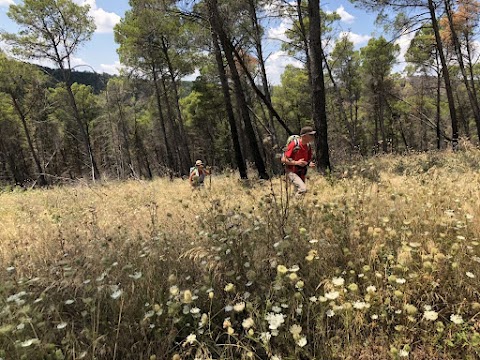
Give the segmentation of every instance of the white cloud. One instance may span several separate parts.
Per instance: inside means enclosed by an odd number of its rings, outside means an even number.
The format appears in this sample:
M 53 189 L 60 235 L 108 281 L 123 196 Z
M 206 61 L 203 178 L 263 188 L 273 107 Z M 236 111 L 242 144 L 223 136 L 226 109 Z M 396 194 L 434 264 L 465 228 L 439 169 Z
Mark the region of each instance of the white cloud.
M 337 14 L 341 17 L 341 21 L 348 23 L 350 23 L 349 24 L 354 22 L 355 17 L 347 12 L 343 6 L 340 6 L 336 11 Z
M 397 43 L 400 47 L 400 53 L 397 59 L 397 64 L 395 68 L 395 71 L 403 71 L 406 65 L 405 60 L 405 55 L 409 47 L 411 42 L 415 35 L 415 34 L 416 33 L 412 32 L 410 33 L 402 36 L 398 38 L 395 42 L 396 45 Z
M 264 13 L 267 17 L 288 16 L 290 12 L 296 8 L 296 1 L 291 1 L 287 2 L 284 0 L 271 0 L 263 5 L 262 9 Z
M 339 33 L 339 38 L 343 38 L 343 37 L 347 36 L 348 38 L 354 45 L 355 46 L 368 42 L 371 38 L 371 36 L 358 34 L 351 32 L 344 32 L 346 31 Z
M 280 84 L 280 79 L 281 75 L 284 71 L 285 67 L 290 64 L 297 67 L 303 67 L 304 64 L 288 55 L 283 51 L 277 51 L 270 55 L 266 61 L 266 70 L 269 81 L 272 85 L 276 85 Z
M 100 64 L 100 72 L 104 72 L 113 75 L 118 75 L 123 67 L 120 63 L 119 61 L 115 61 L 115 63 L 113 64 Z
M 12 0 L 0 0 L 0 7 L 7 7 L 7 6 L 15 4 L 16 3 Z
M 107 12 L 103 9 L 97 7 L 96 0 L 74 0 L 77 4 L 82 5 L 89 4 L 90 8 L 89 14 L 94 18 L 96 26 L 97 26 L 96 33 L 113 33 L 113 27 L 121 20 L 120 16 L 113 12 Z
M 268 29 L 268 33 L 267 34 L 268 38 L 272 40 L 283 41 L 288 41 L 288 39 L 285 33 L 288 30 L 292 27 L 292 21 L 289 19 L 283 19 L 277 27 L 272 27 Z
M 183 81 L 192 81 L 196 80 L 199 75 L 200 77 L 200 71 L 197 69 L 196 68 L 193 74 L 190 74 L 182 78 Z

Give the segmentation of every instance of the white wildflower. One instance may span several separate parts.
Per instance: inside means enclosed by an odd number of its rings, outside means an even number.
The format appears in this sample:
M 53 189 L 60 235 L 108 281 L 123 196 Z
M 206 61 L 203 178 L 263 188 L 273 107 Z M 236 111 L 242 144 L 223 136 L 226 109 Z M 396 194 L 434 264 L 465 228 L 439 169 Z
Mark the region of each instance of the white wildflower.
M 242 302 L 238 303 L 233 306 L 233 310 L 236 312 L 242 312 L 245 308 L 245 302 Z
M 291 334 L 292 334 L 294 338 L 297 336 L 299 336 L 302 331 L 302 327 L 299 325 L 295 324 L 291 326 L 289 330 Z
M 304 347 L 307 343 L 307 341 L 306 337 L 301 337 L 297 340 L 296 344 L 300 347 Z
M 269 329 L 274 330 L 278 329 L 284 322 L 284 315 L 282 314 L 268 313 L 265 318 L 269 324 Z
M 131 278 L 135 280 L 137 280 L 141 278 L 142 276 L 142 272 L 136 272 L 133 274 L 128 276 Z
M 371 305 L 363 301 L 356 301 L 353 303 L 353 307 L 358 310 L 362 310 L 363 309 L 371 307 L 369 306 Z
M 427 320 L 433 321 L 437 320 L 438 316 L 438 313 L 432 310 L 429 310 L 424 312 L 423 318 Z
M 185 340 L 184 347 L 186 344 L 190 344 L 190 345 L 195 343 L 196 339 L 196 335 L 194 334 L 190 334 L 190 336 L 189 334 Z
M 56 328 L 59 329 L 65 329 L 63 328 L 67 327 L 68 324 L 65 322 L 61 322 L 63 323 L 58 324 Z
M 267 332 L 263 332 L 260 334 L 260 338 L 261 340 L 264 344 L 268 344 L 272 336 L 271 333 Z
M 334 300 L 338 298 L 339 296 L 339 292 L 337 291 L 332 291 L 327 293 L 326 292 L 325 297 L 329 300 Z
M 21 347 L 28 347 L 34 344 L 36 344 L 40 343 L 40 340 L 37 338 L 34 338 L 27 340 L 21 343 Z
M 341 277 L 334 277 L 332 280 L 333 285 L 336 286 L 343 286 L 345 282 L 345 280 Z
M 120 289 L 119 289 L 115 291 L 109 296 L 113 299 L 118 299 L 123 293 L 124 292 Z
M 401 349 L 403 350 L 400 350 L 398 354 L 400 358 L 401 357 L 407 357 L 409 356 L 409 352 L 407 350 Z
M 450 317 L 450 319 L 453 323 L 458 324 L 462 324 L 464 321 L 461 315 L 456 314 L 452 314 Z
M 254 326 L 254 320 L 250 317 L 248 318 L 243 320 L 242 325 L 242 327 L 248 330 L 250 328 Z

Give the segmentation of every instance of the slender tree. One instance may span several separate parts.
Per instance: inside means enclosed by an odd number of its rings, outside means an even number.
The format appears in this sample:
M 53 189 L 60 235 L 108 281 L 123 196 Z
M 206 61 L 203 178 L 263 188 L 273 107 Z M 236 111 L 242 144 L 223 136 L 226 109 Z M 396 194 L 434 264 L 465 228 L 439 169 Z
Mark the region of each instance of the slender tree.
M 268 179 L 269 177 L 266 171 L 264 160 L 261 155 L 255 132 L 250 118 L 249 111 L 241 81 L 234 57 L 234 54 L 231 48 L 231 42 L 224 28 L 224 22 L 219 12 L 217 2 L 216 0 L 207 0 L 207 8 L 211 15 L 209 19 L 211 23 L 212 29 L 218 36 L 219 42 L 220 42 L 229 68 L 230 74 L 232 78 L 237 105 L 245 127 L 246 132 L 256 167 L 260 178 L 263 179 Z
M 317 146 L 316 150 L 317 160 L 317 166 L 320 171 L 324 171 L 331 170 L 329 150 L 328 139 L 325 86 L 324 82 L 323 67 L 322 35 L 321 30 L 320 5 L 319 0 L 308 0 L 309 27 L 309 50 L 311 62 L 311 67 L 312 103 L 312 115 L 316 130 L 317 130 L 316 137 Z
M 42 74 L 36 69 L 30 65 L 12 60 L 1 54 L 0 55 L 0 90 L 8 94 L 15 110 L 21 121 L 23 129 L 30 153 L 34 161 L 37 173 L 38 182 L 40 186 L 48 185 L 40 159 L 37 150 L 35 147 L 28 122 L 28 117 L 29 109 L 27 97 L 28 87 L 31 92 L 35 81 L 42 81 Z
M 89 5 L 79 6 L 71 0 L 24 0 L 23 5 L 11 5 L 7 15 L 20 26 L 21 30 L 16 34 L 8 33 L 3 36 L 6 41 L 14 46 L 14 53 L 28 59 L 49 60 L 59 68 L 68 93 L 69 104 L 72 107 L 90 165 L 93 179 L 100 179 L 100 174 L 92 148 L 91 142 L 77 107 L 75 96 L 72 90 L 71 65 L 72 56 L 82 44 L 90 39 L 95 29 L 94 20 L 88 15 Z

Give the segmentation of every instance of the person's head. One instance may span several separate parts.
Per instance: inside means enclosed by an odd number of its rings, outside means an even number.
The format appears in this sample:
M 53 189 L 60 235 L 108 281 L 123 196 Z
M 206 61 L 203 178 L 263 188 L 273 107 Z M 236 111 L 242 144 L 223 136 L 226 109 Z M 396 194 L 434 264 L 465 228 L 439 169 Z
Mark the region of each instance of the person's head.
M 203 167 L 204 165 L 202 161 L 203 160 L 198 160 L 195 162 L 195 166 L 198 167 Z
M 300 133 L 301 139 L 302 137 L 302 142 L 309 143 L 314 141 L 314 136 L 316 132 L 313 128 L 309 126 L 306 126 L 301 129 Z

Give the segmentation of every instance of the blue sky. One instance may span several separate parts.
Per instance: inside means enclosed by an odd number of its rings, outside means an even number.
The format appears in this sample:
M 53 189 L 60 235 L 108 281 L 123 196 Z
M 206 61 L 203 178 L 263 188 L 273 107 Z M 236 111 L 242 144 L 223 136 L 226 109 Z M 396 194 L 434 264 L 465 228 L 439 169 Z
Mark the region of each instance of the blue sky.
M 75 55 L 72 63 L 77 66 L 84 64 L 90 66 L 98 72 L 106 72 L 112 74 L 118 73 L 120 65 L 116 51 L 118 45 L 114 42 L 113 29 L 114 25 L 124 16 L 125 11 L 129 9 L 128 0 L 73 0 L 79 4 L 90 4 L 90 14 L 95 20 L 97 28 L 92 40 L 84 45 Z M 339 24 L 339 28 L 335 35 L 337 37 L 347 31 L 351 40 L 359 47 L 365 46 L 370 38 L 382 35 L 381 29 L 375 28 L 374 23 L 376 16 L 355 8 L 348 0 L 331 0 L 322 2 L 322 10 L 327 11 L 336 11 L 342 18 Z M 297 61 L 280 51 L 280 43 L 286 29 L 289 25 L 288 21 L 271 20 L 267 24 L 267 35 L 264 46 L 267 63 L 267 70 L 270 82 L 277 85 L 280 81 L 280 76 L 287 64 L 294 64 L 301 65 Z M 20 4 L 21 0 L 0 0 L 0 31 L 17 32 L 19 28 L 6 15 L 10 4 Z M 409 44 L 409 38 L 404 38 L 398 42 L 404 51 Z M 88 71 L 89 67 L 81 67 L 77 69 Z M 194 75 L 189 77 L 190 80 Z M 404 59 L 400 56 L 400 60 Z

